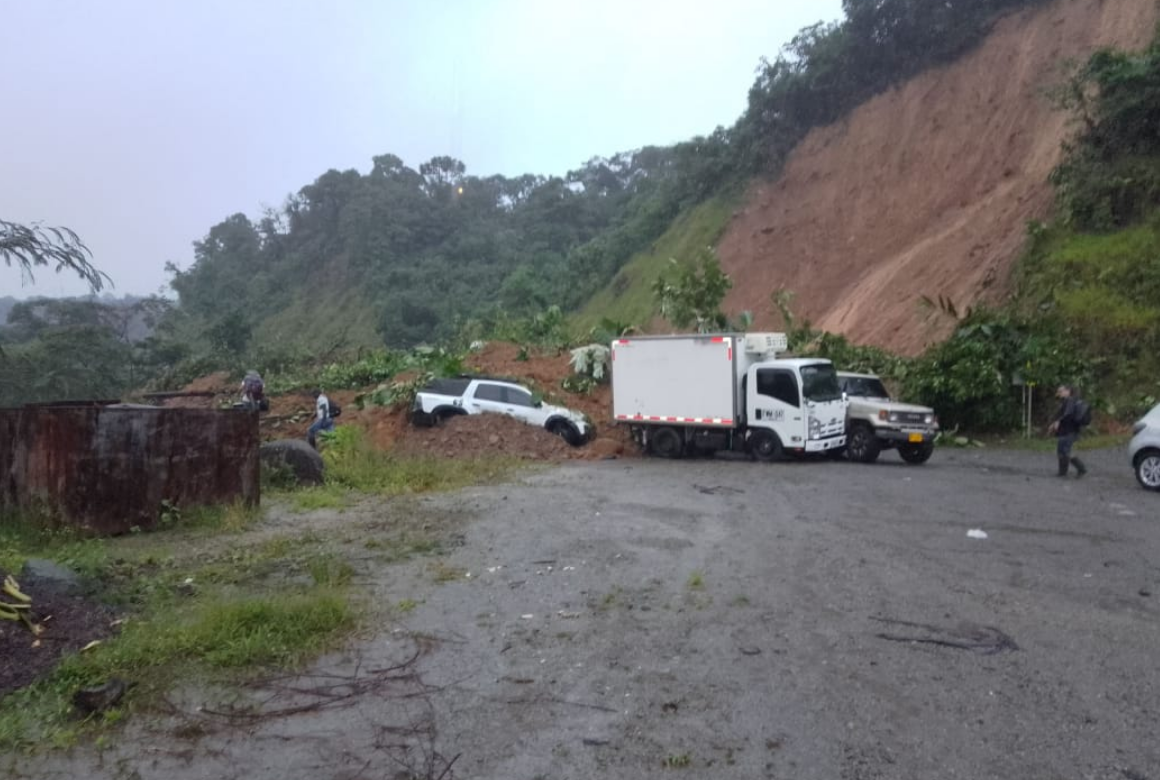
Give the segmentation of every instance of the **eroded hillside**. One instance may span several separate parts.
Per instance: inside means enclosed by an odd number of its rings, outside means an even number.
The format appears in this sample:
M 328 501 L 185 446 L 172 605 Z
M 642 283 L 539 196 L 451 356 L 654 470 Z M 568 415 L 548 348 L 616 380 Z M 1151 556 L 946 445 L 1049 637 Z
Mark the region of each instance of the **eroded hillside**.
M 950 320 L 921 305 L 922 296 L 948 298 L 959 308 L 1000 299 L 1008 292 L 1010 272 L 1024 242 L 1027 221 L 1046 217 L 1053 201 L 1048 176 L 1057 163 L 1069 128 L 1068 116 L 1053 107 L 1046 91 L 1063 80 L 1064 66 L 1104 46 L 1142 48 L 1151 40 L 1160 12 L 1157 0 L 1061 0 L 1048 6 L 1015 14 L 1001 21 L 983 44 L 952 66 L 930 71 L 864 104 L 843 121 L 811 133 L 796 149 L 778 180 L 754 184 L 744 208 L 736 214 L 718 247 L 722 265 L 735 282 L 725 308 L 754 311 L 757 327 L 778 325 L 769 297 L 778 288 L 794 291 L 793 311 L 823 329 L 844 334 L 854 340 L 912 354 L 948 334 Z

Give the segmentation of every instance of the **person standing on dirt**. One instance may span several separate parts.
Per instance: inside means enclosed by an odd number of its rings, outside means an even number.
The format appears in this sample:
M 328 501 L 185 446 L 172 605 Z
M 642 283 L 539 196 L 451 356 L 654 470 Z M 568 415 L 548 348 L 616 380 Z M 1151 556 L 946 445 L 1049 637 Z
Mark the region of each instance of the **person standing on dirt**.
M 248 370 L 245 375 L 241 385 L 242 400 L 241 401 L 243 408 L 253 411 L 267 411 L 269 406 L 264 394 L 264 383 L 259 373 L 255 370 Z
M 1058 477 L 1067 477 L 1069 470 L 1069 464 L 1075 466 L 1078 477 L 1083 477 L 1088 470 L 1080 459 L 1071 455 L 1073 447 L 1078 439 L 1081 426 L 1079 410 L 1079 400 L 1074 388 L 1069 385 L 1060 385 L 1055 394 L 1060 400 L 1060 407 L 1048 429 L 1048 433 L 1057 436 Z
M 310 393 L 315 401 L 316 419 L 309 429 L 306 438 L 312 448 L 317 449 L 316 437 L 319 432 L 333 430 L 336 425 L 331 414 L 331 405 L 327 396 L 319 389 L 315 389 Z

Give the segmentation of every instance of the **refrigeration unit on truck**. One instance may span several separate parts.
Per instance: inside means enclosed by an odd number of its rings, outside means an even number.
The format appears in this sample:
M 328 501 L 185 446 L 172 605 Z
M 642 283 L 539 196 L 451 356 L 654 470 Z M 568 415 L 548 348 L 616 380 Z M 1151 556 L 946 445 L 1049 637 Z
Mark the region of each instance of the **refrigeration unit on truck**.
M 619 339 L 611 343 L 613 419 L 630 427 L 637 442 L 654 455 L 670 458 L 725 450 L 750 453 L 759 460 L 776 460 L 784 453 L 840 453 L 846 444 L 845 429 L 846 406 L 833 365 L 826 359 L 776 357 L 787 349 L 786 334 L 723 334 Z

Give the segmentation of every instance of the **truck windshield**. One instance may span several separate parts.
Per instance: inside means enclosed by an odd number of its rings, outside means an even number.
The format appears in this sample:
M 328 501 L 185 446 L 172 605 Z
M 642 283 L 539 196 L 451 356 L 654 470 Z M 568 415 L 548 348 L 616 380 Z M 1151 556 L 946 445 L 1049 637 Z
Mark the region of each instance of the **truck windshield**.
M 801 372 L 803 387 L 803 395 L 806 400 L 816 402 L 826 402 L 835 401 L 841 399 L 841 393 L 835 369 L 831 364 L 816 364 L 803 366 Z

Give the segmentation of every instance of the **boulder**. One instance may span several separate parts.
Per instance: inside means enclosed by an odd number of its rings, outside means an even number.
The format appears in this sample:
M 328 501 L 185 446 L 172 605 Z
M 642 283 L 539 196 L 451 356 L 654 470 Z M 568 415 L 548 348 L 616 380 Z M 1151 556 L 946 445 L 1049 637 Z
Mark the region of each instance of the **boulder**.
M 278 440 L 260 445 L 259 456 L 263 469 L 268 469 L 289 475 L 297 485 L 320 485 L 323 481 L 324 463 L 320 455 L 305 441 L 298 439 Z

